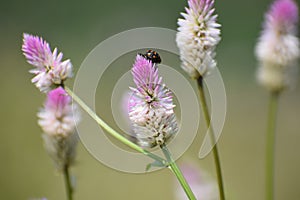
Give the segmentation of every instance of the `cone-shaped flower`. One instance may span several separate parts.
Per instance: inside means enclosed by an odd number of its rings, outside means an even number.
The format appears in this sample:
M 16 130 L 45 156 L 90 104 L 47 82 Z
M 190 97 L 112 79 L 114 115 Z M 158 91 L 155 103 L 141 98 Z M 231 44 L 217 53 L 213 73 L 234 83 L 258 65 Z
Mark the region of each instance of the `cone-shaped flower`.
M 180 53 L 180 58 L 182 62 L 181 67 L 188 73 L 190 77 L 198 79 L 201 76 L 205 76 L 212 69 L 216 66 L 216 61 L 214 60 L 215 54 L 215 49 L 220 40 L 220 25 L 216 21 L 217 17 L 214 13 L 214 0 L 188 0 L 188 6 L 190 7 L 186 8 L 186 13 L 180 13 L 185 19 L 178 19 L 178 32 L 176 38 L 177 45 L 179 49 Z
M 38 123 L 41 127 L 44 133 L 43 136 L 45 147 L 48 153 L 53 160 L 58 170 L 62 170 L 64 167 L 69 166 L 73 163 L 75 156 L 75 150 L 77 142 L 77 134 L 75 129 L 75 125 L 80 119 L 80 114 L 77 105 L 71 105 L 72 101 L 70 96 L 68 96 L 64 89 L 59 87 L 53 90 L 48 93 L 46 101 L 43 110 L 42 108 L 38 114 L 39 119 Z
M 300 55 L 299 44 L 299 39 L 297 38 L 298 8 L 296 4 L 293 0 L 276 0 L 271 6 L 265 16 L 265 20 L 262 33 L 256 47 L 256 55 L 260 63 L 257 75 L 258 81 L 269 90 L 275 92 L 280 91 L 286 88 L 291 87 L 295 84 L 297 75 L 297 61 Z
M 40 91 L 44 92 L 48 92 L 53 86 L 58 85 L 62 85 L 64 81 L 68 78 L 72 77 L 72 63 L 68 60 L 62 61 L 63 54 L 61 53 L 58 54 L 56 47 L 52 53 L 49 44 L 40 37 L 27 34 L 23 34 L 23 40 L 22 51 L 26 58 L 28 63 L 36 67 L 28 72 L 35 74 L 35 76 L 32 81 Z
M 173 108 L 174 108 L 172 93 L 162 82 L 162 78 L 158 76 L 158 69 L 152 65 L 154 64 L 142 56 L 138 55 L 132 69 L 133 78 L 137 88 L 131 88 L 133 93 L 129 101 L 129 117 L 132 123 L 134 134 L 138 144 L 144 147 L 154 147 L 166 143 L 178 131 L 178 127 Z

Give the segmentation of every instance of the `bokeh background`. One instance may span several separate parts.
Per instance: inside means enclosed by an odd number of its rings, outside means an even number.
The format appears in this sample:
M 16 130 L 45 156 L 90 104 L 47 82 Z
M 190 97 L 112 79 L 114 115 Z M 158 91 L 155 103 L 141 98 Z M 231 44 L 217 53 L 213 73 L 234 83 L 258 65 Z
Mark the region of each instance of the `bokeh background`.
M 176 22 L 187 3 L 183 1 L 165 0 L 147 0 L 81 1 L 10 0 L 1 2 L 0 9 L 0 89 L 1 93 L 0 104 L 0 135 L 0 199 L 13 200 L 29 199 L 39 197 L 46 197 L 51 200 L 65 199 L 63 177 L 54 170 L 52 163 L 43 148 L 40 129 L 37 124 L 36 114 L 45 98 L 30 82 L 31 76 L 28 72 L 30 68 L 21 53 L 22 33 L 26 32 L 42 36 L 55 47 L 64 52 L 65 58 L 71 58 L 76 71 L 86 56 L 97 44 L 116 33 L 133 28 L 149 26 L 176 29 Z M 227 119 L 219 143 L 227 194 L 230 200 L 264 200 L 264 150 L 268 94 L 264 89 L 258 86 L 255 80 L 256 61 L 252 53 L 260 30 L 264 12 L 272 0 L 259 0 L 245 1 L 229 0 L 216 2 L 216 8 L 222 28 L 222 40 L 217 50 L 218 65 L 223 77 L 227 93 L 228 103 Z M 110 169 L 93 158 L 80 143 L 78 149 L 77 164 L 71 169 L 76 178 L 76 186 L 75 199 L 174 199 L 174 178 L 167 169 L 147 174 L 127 174 Z M 300 83 L 296 88 L 283 94 L 280 100 L 276 146 L 276 199 L 300 199 L 299 181 L 300 177 L 300 144 Z M 205 128 L 202 120 L 198 135 L 191 147 L 180 159 L 179 163 L 192 162 L 215 178 L 215 171 L 211 156 L 199 161 L 197 157 Z M 108 123 L 113 123 L 108 99 L 98 98 L 97 109 Z M 111 69 L 128 68 L 135 58 L 128 56 L 126 63 L 115 62 Z M 113 79 L 100 87 L 107 93 L 114 83 Z M 178 58 L 173 61 L 176 68 L 180 71 Z M 68 81 L 67 85 L 72 86 L 72 81 Z

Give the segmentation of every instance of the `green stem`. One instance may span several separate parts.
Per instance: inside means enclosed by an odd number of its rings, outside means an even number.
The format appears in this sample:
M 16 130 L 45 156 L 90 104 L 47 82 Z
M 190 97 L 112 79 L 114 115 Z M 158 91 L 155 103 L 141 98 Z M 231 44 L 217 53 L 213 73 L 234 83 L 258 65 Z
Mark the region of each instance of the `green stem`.
M 63 172 L 64 176 L 66 191 L 67 196 L 67 200 L 73 200 L 73 191 L 70 178 L 69 171 L 69 167 L 66 165 L 64 168 Z
M 273 92 L 270 96 L 269 104 L 268 123 L 266 139 L 266 167 L 265 171 L 266 179 L 266 200 L 273 200 L 274 198 L 274 165 L 275 139 L 276 119 L 277 112 L 278 106 L 278 101 L 279 93 L 277 92 Z
M 65 89 L 68 94 L 82 107 L 82 109 L 86 111 L 99 125 L 111 135 L 124 144 L 141 153 L 159 162 L 164 165 L 166 164 L 166 161 L 160 157 L 142 148 L 129 140 L 125 137 L 120 134 L 113 129 L 107 124 L 90 108 L 74 93 L 73 92 L 72 90 L 65 86 Z
M 223 178 L 221 168 L 220 158 L 219 155 L 218 148 L 215 137 L 213 128 L 211 125 L 211 118 L 209 113 L 207 104 L 204 91 L 203 84 L 203 77 L 201 76 L 197 81 L 198 85 L 199 95 L 202 106 L 202 108 L 206 124 L 208 128 L 210 136 L 211 142 L 213 144 L 215 144 L 212 150 L 213 151 L 213 155 L 216 168 L 216 172 L 218 181 L 219 192 L 220 200 L 225 200 L 225 194 L 224 189 Z
M 196 200 L 196 198 L 191 189 L 189 185 L 185 179 L 181 171 L 173 159 L 170 152 L 169 151 L 165 144 L 164 144 L 160 146 L 168 162 L 169 166 L 168 166 L 175 175 L 178 180 L 180 183 L 185 192 L 189 199 L 190 200 Z

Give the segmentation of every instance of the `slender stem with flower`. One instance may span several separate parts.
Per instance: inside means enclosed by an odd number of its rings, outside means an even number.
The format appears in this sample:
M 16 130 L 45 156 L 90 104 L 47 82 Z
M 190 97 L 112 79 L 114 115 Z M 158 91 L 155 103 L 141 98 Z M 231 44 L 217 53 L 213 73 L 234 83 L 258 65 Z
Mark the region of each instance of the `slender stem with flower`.
M 40 37 L 27 34 L 24 34 L 24 39 L 22 49 L 25 56 L 28 62 L 35 67 L 32 71 L 31 69 L 30 72 L 36 75 L 31 81 L 43 92 L 49 92 L 53 88 L 63 86 L 68 94 L 94 119 L 97 123 L 112 135 L 123 143 L 132 148 L 156 160 L 160 161 L 164 163 L 165 161 L 157 156 L 145 150 L 124 137 L 119 133 L 114 130 L 108 125 L 99 117 L 75 94 L 68 87 L 64 86 L 64 81 L 68 78 L 72 77 L 72 63 L 68 60 L 61 62 L 63 56 L 62 52 L 57 55 L 57 49 L 55 48 L 52 54 L 50 45 Z
M 71 97 L 102 127 L 109 133 L 124 144 L 149 157 L 156 161 L 156 165 L 163 166 L 167 166 L 168 164 L 166 160 L 146 150 L 132 142 L 113 129 L 100 118 L 78 97 L 67 87 L 64 86 L 64 81 L 72 76 L 72 63 L 68 60 L 61 62 L 62 57 L 62 53 L 57 54 L 57 49 L 55 49 L 52 54 L 49 44 L 40 37 L 24 34 L 24 42 L 22 48 L 23 52 L 29 63 L 35 67 L 34 69 L 29 72 L 36 74 L 32 81 L 41 92 L 47 93 L 47 100 L 43 109 L 38 114 L 39 120 L 39 124 L 42 128 L 45 134 L 43 136 L 45 147 L 48 153 L 53 160 L 56 167 L 64 176 L 67 198 L 69 200 L 73 199 L 73 190 L 70 178 L 69 168 L 73 162 L 75 155 L 75 148 L 78 137 L 75 131 L 75 125 L 79 120 L 79 111 L 76 104 L 73 105 L 73 111 L 72 113 Z
M 45 104 L 43 110 L 42 108 L 38 114 L 39 120 L 38 122 L 44 132 L 43 136 L 44 144 L 46 150 L 53 161 L 57 170 L 63 174 L 65 182 L 67 198 L 69 200 L 73 200 L 73 190 L 70 178 L 69 170 L 74 162 L 76 151 L 76 145 L 78 141 L 78 137 L 75 129 L 75 125 L 76 121 L 79 122 L 80 117 L 78 107 L 74 104 L 72 112 L 72 104 L 71 97 L 67 95 L 62 87 L 58 87 L 58 88 L 50 91 L 47 95 L 47 100 Z
M 73 190 L 70 178 L 69 169 L 73 164 L 75 157 L 78 138 L 75 128 L 75 123 L 80 121 L 80 114 L 76 104 L 73 106 L 74 110 L 72 112 L 71 97 L 67 95 L 63 87 L 65 79 L 72 77 L 72 65 L 69 59 L 62 62 L 63 54 L 58 52 L 56 48 L 52 52 L 49 44 L 41 38 L 33 35 L 23 34 L 23 40 L 22 51 L 28 62 L 35 68 L 29 71 L 35 75 L 32 81 L 40 91 L 47 94 L 47 98 L 43 108 L 39 111 L 38 116 L 39 118 L 38 123 L 41 127 L 44 133 L 43 135 L 44 145 L 46 150 L 53 161 L 57 170 L 63 174 L 65 182 L 67 198 L 69 200 L 73 200 Z
M 278 99 L 283 90 L 294 87 L 297 77 L 297 61 L 299 58 L 300 53 L 299 44 L 299 38 L 297 38 L 298 8 L 296 4 L 293 0 L 275 0 L 266 14 L 262 33 L 256 47 L 256 55 L 260 65 L 259 66 L 257 74 L 257 78 L 260 84 L 270 91 L 269 110 L 266 137 L 266 162 L 265 167 L 266 200 L 274 200 L 274 170 L 276 131 L 276 120 L 278 105 Z
M 161 163 L 161 166 L 168 166 L 169 169 L 174 173 L 190 200 L 196 200 L 196 199 L 193 193 L 183 175 L 179 168 L 172 157 L 171 154 L 164 143 L 160 146 L 163 152 L 166 157 L 167 161 L 166 161 L 160 157 L 148 151 L 132 142 L 118 133 L 110 127 L 99 117 L 77 96 L 67 87 L 66 86 L 66 90 L 69 94 L 96 122 L 110 134 L 116 138 L 124 144 L 149 157 Z
M 180 52 L 181 66 L 191 78 L 197 80 L 198 87 L 201 104 L 207 127 L 208 127 L 212 145 L 214 145 L 213 150 L 214 161 L 216 166 L 216 171 L 218 180 L 220 200 L 224 200 L 225 196 L 223 180 L 219 155 L 213 129 L 211 125 L 211 118 L 209 113 L 203 88 L 203 79 L 209 74 L 212 69 L 216 67 L 215 54 L 215 49 L 220 40 L 221 40 L 219 27 L 222 26 L 216 22 L 217 17 L 214 13 L 214 0 L 188 0 L 189 7 L 186 9 L 186 13 L 182 13 L 183 19 L 178 19 L 178 30 L 176 40 Z
M 109 126 L 98 116 L 77 96 L 72 92 L 72 90 L 67 87 L 65 88 L 69 95 L 73 97 L 73 98 L 96 122 L 110 134 L 124 144 L 141 153 L 161 163 L 161 166 L 168 166 L 176 176 L 181 184 L 183 188 L 186 192 L 190 200 L 191 199 L 195 199 L 195 198 L 189 186 L 179 168 L 174 161 L 171 156 L 171 155 L 167 149 L 168 148 L 164 145 L 161 147 L 166 157 L 167 161 L 166 161 L 160 157 L 148 151 L 124 137 Z
M 146 57 L 138 54 L 132 69 L 133 78 L 136 88 L 131 88 L 132 92 L 133 92 L 129 100 L 128 108 L 129 114 L 133 129 L 134 134 L 133 136 L 136 140 L 137 144 L 143 147 L 152 148 L 159 146 L 163 152 L 168 162 L 168 166 L 175 175 L 186 193 L 187 197 L 192 200 L 196 199 L 192 191 L 180 170 L 173 159 L 166 145 L 167 142 L 175 135 L 178 130 L 178 125 L 174 111 L 173 96 L 172 92 L 163 84 L 162 79 L 158 74 L 158 68 L 151 58 Z

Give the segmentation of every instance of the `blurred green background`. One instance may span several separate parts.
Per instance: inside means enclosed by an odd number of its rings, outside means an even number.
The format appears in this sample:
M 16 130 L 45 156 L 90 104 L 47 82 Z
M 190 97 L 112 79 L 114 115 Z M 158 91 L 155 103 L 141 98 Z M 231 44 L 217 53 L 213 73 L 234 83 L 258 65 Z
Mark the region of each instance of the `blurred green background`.
M 26 62 L 21 52 L 22 32 L 40 35 L 64 53 L 64 58 L 71 58 L 76 71 L 89 52 L 100 42 L 112 35 L 128 29 L 147 26 L 162 27 L 176 29 L 177 18 L 186 5 L 186 1 L 156 0 L 78 1 L 12 0 L 10 1 L 1 1 L 0 12 L 0 58 L 1 122 L 0 131 L 1 135 L 0 150 L 0 199 L 12 200 L 27 199 L 38 197 L 46 197 L 51 200 L 65 199 L 63 177 L 55 172 L 51 160 L 44 151 L 41 136 L 41 130 L 38 126 L 36 114 L 45 97 L 29 82 L 32 76 L 27 72 L 31 67 Z M 266 91 L 257 85 L 255 79 L 256 61 L 252 53 L 260 30 L 264 12 L 268 7 L 270 0 L 258 0 L 246 1 L 228 0 L 216 2 L 216 8 L 222 28 L 222 40 L 217 50 L 218 65 L 223 77 L 227 92 L 228 104 L 227 120 L 219 143 L 227 194 L 230 200 L 264 200 L 264 154 L 266 114 L 268 95 Z M 77 163 L 71 172 L 77 177 L 75 199 L 174 199 L 174 178 L 168 170 L 161 170 L 153 173 L 136 175 L 118 172 L 106 167 L 93 158 L 80 143 L 78 147 Z M 276 147 L 276 199 L 284 199 L 295 200 L 300 199 L 300 155 L 300 122 L 300 83 L 294 90 L 285 92 L 280 100 Z M 205 128 L 202 120 L 198 136 L 191 147 L 178 162 L 182 163 L 191 160 L 215 177 L 215 171 L 211 156 L 199 161 L 197 157 Z M 111 115 L 106 103 L 98 102 L 96 106 L 106 108 L 100 116 Z M 179 67 L 179 59 L 174 63 Z M 108 116 L 107 122 L 113 123 Z M 130 57 L 128 63 L 134 60 Z M 68 85 L 73 86 L 69 80 Z

